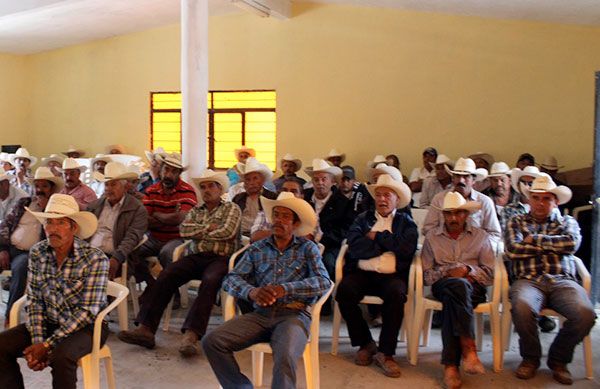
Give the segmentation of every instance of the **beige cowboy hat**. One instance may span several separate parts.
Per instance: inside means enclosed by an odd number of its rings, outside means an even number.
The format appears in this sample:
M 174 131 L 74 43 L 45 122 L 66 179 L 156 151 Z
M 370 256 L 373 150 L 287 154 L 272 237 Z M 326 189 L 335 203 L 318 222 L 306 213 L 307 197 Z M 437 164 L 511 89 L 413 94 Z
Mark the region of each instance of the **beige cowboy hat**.
M 85 151 L 83 149 L 79 149 L 73 146 L 74 145 L 69 145 L 67 150 L 66 151 L 62 151 L 61 153 L 66 156 L 67 155 L 70 153 L 78 153 L 80 156 L 81 158 L 84 154 L 85 156 Z
M 14 165 L 15 164 L 15 160 L 19 158 L 23 159 L 27 159 L 31 162 L 30 163 L 31 166 L 35 165 L 37 161 L 37 157 L 31 156 L 26 148 L 22 147 L 19 147 L 15 153 L 16 154 L 11 154 L 10 159 L 10 163 Z
M 207 169 L 202 172 L 200 176 L 192 178 L 192 180 L 196 186 L 200 189 L 200 184 L 203 182 L 215 182 L 219 184 L 222 188 L 223 193 L 227 192 L 229 185 L 229 180 L 227 176 L 224 172 L 216 172 L 210 169 Z
M 280 163 L 280 164 L 284 161 L 293 162 L 295 165 L 296 166 L 295 171 L 296 172 L 300 170 L 302 166 L 302 162 L 301 160 L 296 158 L 291 154 L 287 153 L 281 158 Z
M 323 159 L 315 158 L 312 162 L 312 166 L 308 167 L 304 169 L 305 172 L 308 176 L 313 177 L 314 173 L 319 172 L 326 172 L 332 174 L 335 178 L 337 180 L 341 179 L 343 173 L 341 168 L 332 165 Z
M 545 173 L 540 173 L 534 180 L 530 189 L 525 185 L 521 185 L 521 189 L 524 194 L 529 198 L 531 193 L 550 193 L 554 194 L 557 198 L 558 206 L 569 202 L 572 197 L 572 191 L 568 187 L 563 185 L 557 186 L 549 175 Z
M 372 168 L 382 163 L 387 164 L 387 160 L 386 160 L 385 156 L 381 155 L 377 155 L 373 158 L 374 159 L 367 162 L 367 168 Z
M 77 159 L 71 158 L 65 158 L 62 164 L 62 168 L 58 168 L 59 172 L 63 173 L 66 170 L 75 169 L 79 169 L 81 173 L 85 172 L 87 170 L 87 166 L 83 165 L 81 165 Z
M 447 165 L 446 168 L 449 174 L 464 175 L 472 175 L 475 177 L 475 181 L 481 181 L 487 177 L 487 170 L 480 168 L 476 168 L 475 164 L 473 160 L 469 158 L 464 158 L 460 157 L 456 162 L 453 168 L 451 170 Z
M 105 154 L 96 154 L 96 156 L 90 160 L 90 165 L 92 168 L 93 169 L 94 164 L 99 161 L 103 161 L 107 163 L 108 165 L 108 163 L 113 161 L 111 157 L 111 155 Z
M 544 168 L 548 170 L 558 170 L 564 167 L 563 164 L 559 166 L 556 157 L 552 156 L 547 156 L 544 160 L 539 166 L 539 167 Z
M 125 147 L 124 145 L 120 144 L 112 144 L 106 146 L 106 153 L 104 154 L 126 154 Z M 112 150 L 116 150 L 119 152 L 117 153 L 111 153 Z
M 475 212 L 481 209 L 482 206 L 480 202 L 472 201 L 467 201 L 460 193 L 451 191 L 446 193 L 444 197 L 442 207 L 433 207 L 441 211 L 465 210 L 471 213 Z
M 436 161 L 434 162 L 430 162 L 431 167 L 435 167 L 435 165 L 442 164 L 444 164 L 452 168 L 454 167 L 454 161 L 452 161 L 449 157 L 444 154 L 440 154 L 436 157 Z
M 323 159 L 328 160 L 333 157 L 340 157 L 342 163 L 345 159 L 347 154 L 339 152 L 334 148 L 330 150 L 328 154 L 328 155 Z
M 50 156 L 41 158 L 41 166 L 48 166 L 48 163 L 51 162 L 56 162 L 62 165 L 63 161 L 64 161 L 64 157 L 62 157 L 58 154 L 51 154 Z
M 391 176 L 394 180 L 402 182 L 403 180 L 402 173 L 398 169 L 393 166 L 390 166 L 384 163 L 379 163 L 374 167 L 370 167 L 367 171 L 367 178 L 369 182 L 373 182 L 374 175 L 379 174 L 387 174 Z
M 383 187 L 388 188 L 392 190 L 396 193 L 398 197 L 398 201 L 397 208 L 399 209 L 404 208 L 410 203 L 412 194 L 410 189 L 401 179 L 397 180 L 388 174 L 383 174 L 378 177 L 376 184 L 372 184 L 367 186 L 367 188 L 374 200 L 376 198 L 375 193 L 377 188 Z
M 159 147 L 152 151 L 147 151 L 149 150 L 144 151 L 146 157 L 149 162 L 152 162 L 158 155 L 166 157 L 170 154 L 166 152 L 163 147 Z
M 519 186 L 520 178 L 524 176 L 530 176 L 534 178 L 538 177 L 540 173 L 539 169 L 535 166 L 527 166 L 522 170 L 516 167 L 512 169 L 511 174 L 511 185 L 516 192 L 522 193 Z
M 272 223 L 272 209 L 277 206 L 287 208 L 294 212 L 300 220 L 300 225 L 294 229 L 294 234 L 297 236 L 305 236 L 313 232 L 317 224 L 317 217 L 315 211 L 309 203 L 302 199 L 296 197 L 290 192 L 281 192 L 278 196 L 276 200 L 271 200 L 263 196 L 259 197 L 268 222 Z
M 159 154 L 156 155 L 157 160 L 172 167 L 174 167 L 182 170 L 183 171 L 187 170 L 188 166 L 183 166 L 181 159 L 178 155 L 172 153 L 166 156 L 163 156 Z
M 119 162 L 125 165 L 132 163 L 140 162 L 142 158 L 140 156 L 128 154 L 108 154 L 108 155 L 113 162 Z
M 105 173 L 103 174 L 97 171 L 92 172 L 92 177 L 96 180 L 100 182 L 105 182 L 115 180 L 128 180 L 135 179 L 139 176 L 137 174 L 128 170 L 126 166 L 119 162 L 108 162 L 105 167 Z
M 504 175 L 511 175 L 511 170 L 509 166 L 504 162 L 495 162 L 491 165 L 490 172 L 488 176 L 489 177 L 496 177 Z
M 242 176 L 249 173 L 256 172 L 261 173 L 264 177 L 266 182 L 272 179 L 273 173 L 265 164 L 260 163 L 257 159 L 253 157 L 249 157 L 245 163 L 238 162 L 237 167 Z
M 243 145 L 239 148 L 234 150 L 235 157 L 239 160 L 239 154 L 243 152 L 247 153 L 251 157 L 256 157 L 256 152 L 254 148 L 250 148 L 244 145 Z
M 50 198 L 44 212 L 35 212 L 26 207 L 24 208 L 35 217 L 41 224 L 47 219 L 54 219 L 66 217 L 72 220 L 78 225 L 78 229 L 75 235 L 82 239 L 86 239 L 93 235 L 97 228 L 98 222 L 96 217 L 93 213 L 79 210 L 79 206 L 72 196 L 64 194 L 53 194 Z
M 54 183 L 56 190 L 56 192 L 60 191 L 64 186 L 64 182 L 62 178 L 54 175 L 50 169 L 46 166 L 39 166 L 36 170 L 33 178 L 27 178 L 26 180 L 31 183 L 37 180 L 46 180 Z
M 473 160 L 476 160 L 474 159 L 479 158 L 484 160 L 488 163 L 487 164 L 491 166 L 495 161 L 495 159 L 491 154 L 483 152 L 476 152 L 476 153 L 469 155 L 469 158 Z
M 12 164 L 11 159 L 11 155 L 13 155 L 6 152 L 0 152 L 0 162 L 7 162 Z

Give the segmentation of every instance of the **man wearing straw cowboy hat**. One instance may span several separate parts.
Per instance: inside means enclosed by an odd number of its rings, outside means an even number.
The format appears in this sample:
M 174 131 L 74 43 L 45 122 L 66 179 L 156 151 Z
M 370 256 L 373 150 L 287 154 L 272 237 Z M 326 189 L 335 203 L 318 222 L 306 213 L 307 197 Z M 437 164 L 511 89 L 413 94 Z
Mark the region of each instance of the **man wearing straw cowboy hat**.
M 363 366 L 368 365 L 375 361 L 386 376 L 398 378 L 401 374 L 399 366 L 393 358 L 396 349 L 398 333 L 402 324 L 407 288 L 409 270 L 417 245 L 418 232 L 416 225 L 408 215 L 398 210 L 407 206 L 411 200 L 411 192 L 408 186 L 386 174 L 379 176 L 376 184 L 367 187 L 375 202 L 375 210 L 366 211 L 358 216 L 348 232 L 348 240 L 349 248 L 343 278 L 337 289 L 336 297 L 341 313 L 347 324 L 352 345 L 360 347 L 355 358 L 355 364 Z M 359 305 L 365 295 L 375 295 L 383 299 L 381 332 L 378 347 L 374 341 Z
M 424 179 L 419 200 L 419 208 L 425 208 L 429 207 L 433 198 L 436 194 L 452 187 L 452 176 L 448 171 L 454 167 L 454 162 L 444 154 L 439 154 L 434 162 L 431 164 L 435 173 L 432 177 L 428 177 Z
M 108 279 L 109 259 L 100 251 L 84 241 L 96 231 L 97 219 L 92 213 L 81 211 L 73 196 L 55 193 L 50 198 L 44 212 L 35 212 L 28 210 L 43 226 L 47 238 L 30 249 L 27 294 L 26 322 L 0 334 L 0 388 L 23 388 L 23 379 L 16 359 L 23 354 L 29 368 L 35 371 L 43 370 L 49 365 L 52 369 L 52 386 L 56 389 L 75 389 L 77 379 L 77 361 L 83 356 L 91 352 L 94 320 L 107 303 L 106 291 Z M 108 326 L 103 326 L 101 344 L 108 337 Z
M 10 184 L 11 176 L 9 173 L 0 168 L 0 220 L 4 220 L 8 214 L 12 211 L 21 198 L 29 197 L 27 193 L 21 189 L 20 189 L 15 186 Z
M 216 173 L 211 170 L 205 170 L 200 177 L 193 179 L 201 192 L 203 204 L 195 207 L 187 214 L 180 227 L 180 233 L 182 237 L 191 239 L 184 257 L 166 267 L 160 274 L 148 297 L 142 304 L 137 320 L 141 324 L 137 329 L 119 332 L 119 339 L 127 343 L 135 344 L 149 348 L 153 348 L 155 344 L 154 336 L 164 311 L 179 287 L 192 279 L 201 279 L 198 295 L 189 311 L 182 328 L 184 334 L 178 351 L 185 357 L 196 355 L 199 351 L 198 340 L 204 336 L 209 320 L 211 309 L 214 304 L 223 278 L 228 272 L 228 259 L 239 246 L 240 240 L 239 227 L 240 229 L 241 211 L 235 203 L 223 201 L 221 197 L 226 191 L 229 183 L 227 176 L 223 173 Z
M 552 343 L 548 352 L 547 366 L 552 370 L 553 378 L 560 383 L 569 385 L 574 383 L 567 366 L 572 360 L 574 348 L 590 331 L 594 324 L 596 317 L 593 306 L 585 290 L 577 281 L 574 261 L 572 257 L 581 242 L 580 230 L 576 220 L 569 216 L 562 216 L 556 209 L 558 205 L 568 202 L 573 194 L 567 186 L 557 186 L 548 174 L 540 173 L 533 181 L 531 188 L 522 188 L 529 200 L 530 209 L 527 214 L 515 216 L 509 220 L 505 237 L 505 253 L 512 263 L 514 281 L 510 289 L 512 319 L 519 337 L 520 354 L 523 359 L 515 373 L 518 378 L 529 379 L 535 375 L 540 363 L 542 352 L 537 329 L 537 316 L 542 308 L 550 307 L 567 319 Z
M 260 197 L 265 213 L 272 224 L 272 236 L 254 243 L 248 249 L 232 271 L 228 274 L 223 283 L 224 290 L 237 298 L 254 301 L 254 312 L 236 316 L 205 336 L 202 343 L 205 354 L 222 387 L 227 388 L 252 388 L 252 383 L 240 370 L 233 354 L 255 343 L 269 341 L 273 350 L 273 373 L 272 388 L 296 388 L 296 372 L 297 360 L 302 356 L 310 330 L 311 316 L 308 307 L 331 286 L 331 282 L 322 263 L 318 248 L 315 243 L 302 237 L 313 231 L 316 225 L 316 214 L 308 203 L 289 192 L 282 192 L 275 201 Z
M 272 181 L 277 191 L 280 191 L 283 183 L 288 179 L 293 178 L 297 180 L 302 187 L 306 184 L 306 180 L 300 177 L 295 174 L 302 168 L 302 161 L 296 158 L 288 153 L 281 158 L 280 163 L 281 169 L 283 173 L 279 178 Z
M 85 210 L 88 204 L 98 199 L 95 192 L 88 186 L 83 183 L 80 178 L 82 173 L 86 171 L 87 167 L 82 165 L 76 160 L 72 158 L 66 158 L 63 162 L 62 169 L 59 170 L 63 173 L 64 187 L 60 193 L 72 196 L 77 202 L 79 204 L 80 210 Z
M 12 164 L 16 168 L 10 173 L 15 175 L 14 176 L 10 183 L 23 190 L 31 196 L 33 194 L 34 190 L 27 178 L 31 178 L 32 174 L 31 167 L 37 163 L 37 157 L 31 156 L 26 148 L 20 147 L 10 158 Z
M 498 219 L 501 220 L 503 211 L 506 206 L 518 202 L 519 196 L 517 192 L 511 187 L 511 177 L 512 171 L 505 162 L 494 162 L 491 167 L 488 177 L 490 182 L 490 187 L 481 192 L 491 198 L 494 203 Z
M 26 207 L 34 211 L 43 211 L 46 206 L 51 195 L 59 191 L 63 185 L 62 179 L 53 175 L 47 167 L 41 167 L 36 170 L 35 175 L 31 180 L 35 189 L 35 196 L 21 198 L 13 210 L 0 225 L 0 269 L 11 269 L 11 279 L 9 289 L 9 297 L 6 309 L 6 321 L 8 322 L 9 313 L 14 302 L 24 294 L 26 284 L 29 250 L 36 243 L 45 238 L 41 226 L 32 214 L 26 212 Z
M 235 157 L 238 162 L 231 168 L 227 170 L 227 175 L 230 181 L 230 187 L 240 182 L 242 174 L 241 168 L 247 161 L 247 159 L 251 157 L 254 158 L 256 157 L 256 153 L 255 149 L 243 145 L 239 148 L 234 150 Z
M 470 374 L 484 373 L 484 369 L 477 355 L 474 339 L 474 317 L 473 310 L 476 305 L 485 301 L 486 286 L 491 285 L 494 265 L 494 253 L 486 231 L 472 226 L 468 222 L 470 213 L 478 211 L 481 207 L 480 203 L 466 200 L 462 195 L 456 192 L 445 193 L 443 204 L 440 210 L 443 214 L 444 223 L 436 228 L 429 231 L 425 239 L 422 254 L 424 283 L 432 286 L 433 295 L 443 303 L 442 326 L 442 336 L 443 348 L 441 362 L 444 366 L 444 386 L 450 389 L 460 388 L 461 384 L 459 368 L 462 359 L 464 371 Z

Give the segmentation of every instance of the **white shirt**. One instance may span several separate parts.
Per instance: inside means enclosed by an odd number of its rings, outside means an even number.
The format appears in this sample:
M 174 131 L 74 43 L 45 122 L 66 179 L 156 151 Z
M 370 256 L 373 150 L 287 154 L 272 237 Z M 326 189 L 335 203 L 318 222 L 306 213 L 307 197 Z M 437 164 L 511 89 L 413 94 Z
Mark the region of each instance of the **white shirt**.
M 371 229 L 371 232 L 378 232 L 387 231 L 392 232 L 392 223 L 396 213 L 395 209 L 386 217 L 380 215 L 377 211 L 375 212 L 376 222 Z
M 20 189 L 10 184 L 9 189 L 9 193 L 6 199 L 0 201 L 0 221 L 6 218 L 11 211 L 21 198 L 25 197 L 29 197 L 27 193 Z
M 317 215 L 319 215 L 324 206 L 330 198 L 333 192 L 329 192 L 329 194 L 323 199 L 317 199 L 316 195 L 314 194 L 313 193 L 312 200 L 315 205 L 315 211 Z
M 98 248 L 108 255 L 112 255 L 114 251 L 113 234 L 113 230 L 121 208 L 124 202 L 125 195 L 118 203 L 111 207 L 109 200 L 105 200 L 103 208 L 98 219 L 98 227 L 96 232 L 92 237 L 90 241 L 91 246 Z
M 42 225 L 30 212 L 24 212 L 19 221 L 18 225 L 13 232 L 10 237 L 11 244 L 19 250 L 28 251 L 35 244 L 40 241 Z M 34 200 L 29 208 L 33 211 L 43 211 Z

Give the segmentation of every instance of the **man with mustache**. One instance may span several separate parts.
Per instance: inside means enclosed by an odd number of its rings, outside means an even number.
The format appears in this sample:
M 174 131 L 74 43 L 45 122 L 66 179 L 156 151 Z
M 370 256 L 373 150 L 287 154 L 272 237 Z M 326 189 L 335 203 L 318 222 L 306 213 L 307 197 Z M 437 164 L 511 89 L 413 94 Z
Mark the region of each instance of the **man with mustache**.
M 495 205 L 496 213 L 499 220 L 502 220 L 502 213 L 504 212 L 504 208 L 510 204 L 518 203 L 519 197 L 518 193 L 513 190 L 511 186 L 511 170 L 505 162 L 496 162 L 492 164 L 488 177 L 490 182 L 490 187 L 482 192 L 484 194 L 491 198 Z
M 10 214 L 15 206 L 16 206 L 20 199 L 24 198 L 29 197 L 27 193 L 15 186 L 10 183 L 11 177 L 9 173 L 0 168 L 0 221 L 5 219 L 8 214 Z
M 31 156 L 26 148 L 20 147 L 11 157 L 11 162 L 15 168 L 10 174 L 14 174 L 13 180 L 10 183 L 21 189 L 31 196 L 34 194 L 34 189 L 28 179 L 32 177 L 31 166 L 37 162 L 37 157 Z
M 87 170 L 87 166 L 80 165 L 78 161 L 72 158 L 66 158 L 63 162 L 61 171 L 63 175 L 64 187 L 59 193 L 69 195 L 73 197 L 79 205 L 80 210 L 85 210 L 89 204 L 97 199 L 96 193 L 88 186 L 83 183 L 80 178 L 81 174 Z
M 9 289 L 9 297 L 6 309 L 6 326 L 11 308 L 14 302 L 22 296 L 25 290 L 29 249 L 36 243 L 45 238 L 42 227 L 31 214 L 25 212 L 25 206 L 34 211 L 43 211 L 46 206 L 51 195 L 59 191 L 63 185 L 62 179 L 53 175 L 49 168 L 41 167 L 36 170 L 32 183 L 35 188 L 35 196 L 21 198 L 13 210 L 0 225 L 0 270 L 10 269 L 12 274 Z

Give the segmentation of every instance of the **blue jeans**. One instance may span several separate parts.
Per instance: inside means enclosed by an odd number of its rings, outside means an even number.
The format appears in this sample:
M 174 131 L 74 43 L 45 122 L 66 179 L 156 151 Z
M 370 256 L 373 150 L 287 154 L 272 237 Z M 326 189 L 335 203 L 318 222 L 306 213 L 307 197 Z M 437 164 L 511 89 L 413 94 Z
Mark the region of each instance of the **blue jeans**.
M 17 249 L 12 246 L 10 248 L 10 253 L 11 279 L 9 291 L 9 296 L 6 308 L 6 318 L 9 318 L 10 311 L 12 306 L 19 298 L 23 296 L 26 287 L 27 279 L 28 262 L 29 252 Z
M 512 319 L 519 337 L 520 353 L 522 358 L 539 364 L 542 354 L 537 325 L 537 318 L 542 308 L 551 308 L 566 318 L 565 322 L 550 347 L 547 359 L 566 364 L 572 361 L 574 349 L 590 331 L 594 324 L 596 316 L 592 305 L 584 288 L 574 281 L 565 279 L 557 279 L 553 280 L 545 279 L 540 282 L 523 279 L 514 282 L 511 287 L 510 292 Z
M 222 325 L 202 338 L 202 346 L 211 366 L 221 385 L 225 389 L 232 389 L 253 388 L 251 381 L 242 373 L 232 353 L 245 349 L 254 344 L 262 342 L 269 342 L 273 351 L 274 364 L 273 369 L 272 387 L 280 389 L 296 388 L 296 368 L 298 359 L 302 356 L 307 342 L 311 319 L 309 314 L 305 311 L 301 311 L 271 307 L 269 308 L 259 308 L 254 312 L 235 317 Z

